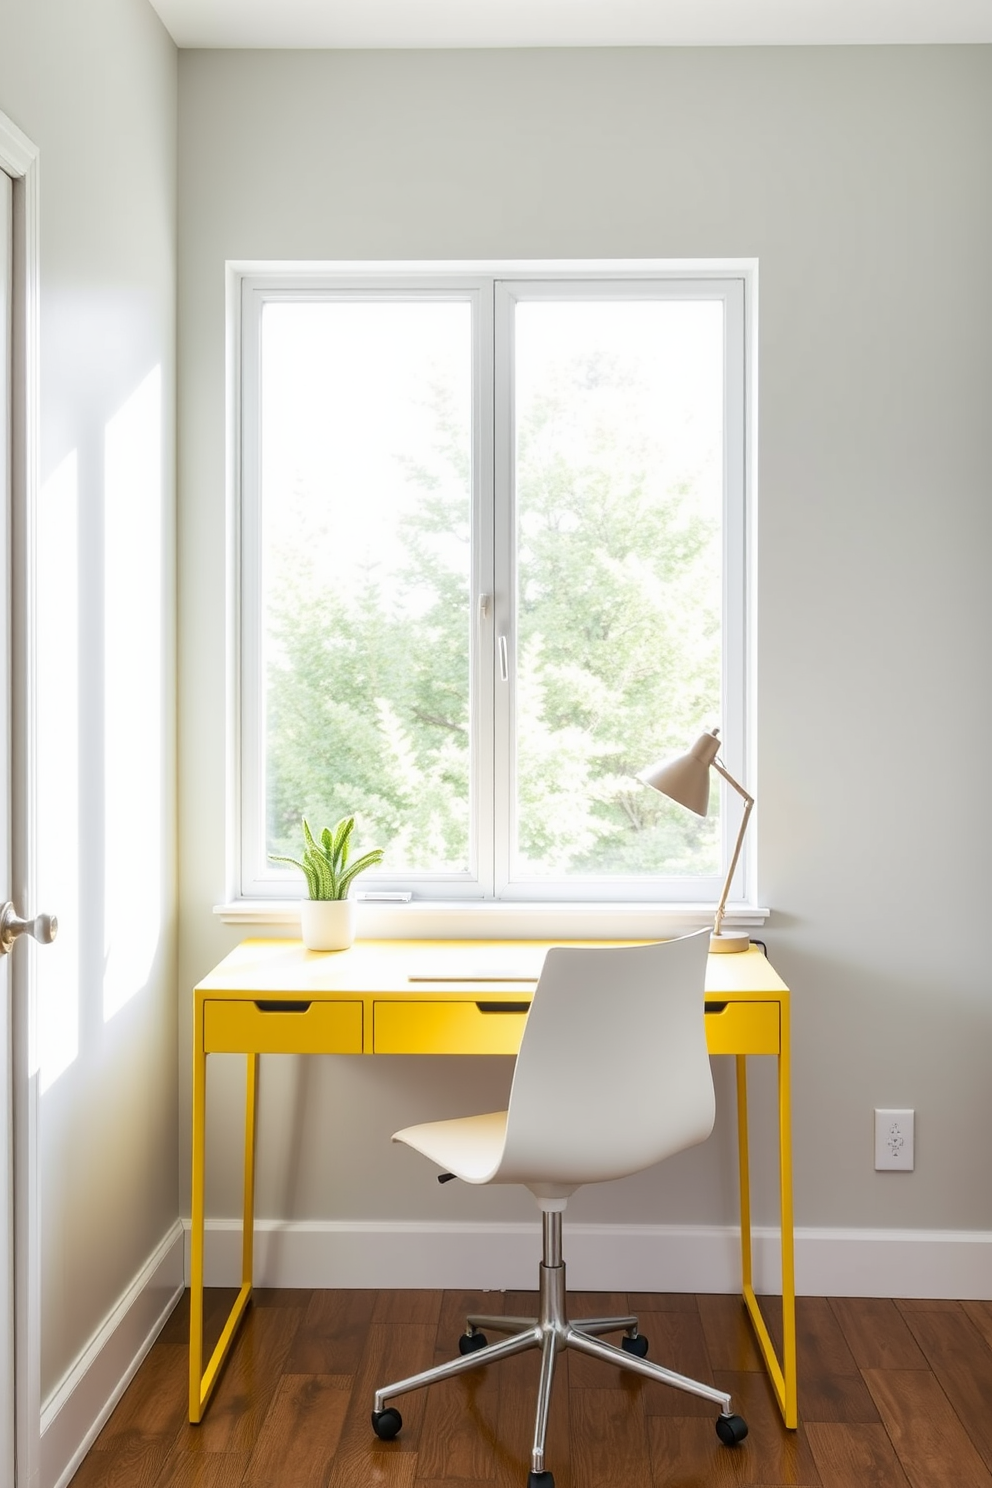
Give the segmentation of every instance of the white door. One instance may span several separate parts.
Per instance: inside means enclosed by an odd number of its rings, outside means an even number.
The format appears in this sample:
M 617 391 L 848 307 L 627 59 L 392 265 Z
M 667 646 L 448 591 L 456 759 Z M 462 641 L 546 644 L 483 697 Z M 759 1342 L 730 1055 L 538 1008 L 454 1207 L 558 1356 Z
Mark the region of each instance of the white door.
M 0 1163 L 0 1483 L 17 1488 L 36 1488 L 38 1479 L 40 1415 L 36 1145 L 37 1077 L 33 1047 L 34 936 L 43 941 L 53 938 L 56 924 L 30 906 L 31 862 L 29 675 L 28 667 L 31 546 L 27 536 L 37 452 L 37 152 L 23 134 L 0 113 Z
M 10 410 L 11 352 L 10 315 L 12 284 L 12 181 L 0 170 L 0 514 L 0 752 L 0 840 L 3 844 L 0 862 L 0 903 L 9 902 L 12 893 L 11 828 L 10 702 L 10 606 L 8 537 L 10 518 Z M 0 1482 L 14 1483 L 14 1358 L 12 1037 L 10 957 L 0 954 L 0 1144 L 3 1180 L 0 1189 L 0 1408 Z

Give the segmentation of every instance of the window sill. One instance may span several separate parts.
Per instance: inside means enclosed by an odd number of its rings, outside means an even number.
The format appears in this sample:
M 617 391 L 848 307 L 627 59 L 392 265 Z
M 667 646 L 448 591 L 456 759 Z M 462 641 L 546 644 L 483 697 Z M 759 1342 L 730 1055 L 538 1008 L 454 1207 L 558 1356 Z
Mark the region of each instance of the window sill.
M 711 925 L 715 906 L 702 904 L 600 903 L 483 903 L 416 901 L 400 905 L 358 901 L 358 934 L 360 938 L 390 939 L 632 939 L 673 936 Z M 242 899 L 214 906 L 214 914 L 228 925 L 299 927 L 298 901 Z M 762 928 L 770 912 L 766 907 L 734 904 L 725 911 L 724 926 L 729 930 L 753 930 Z

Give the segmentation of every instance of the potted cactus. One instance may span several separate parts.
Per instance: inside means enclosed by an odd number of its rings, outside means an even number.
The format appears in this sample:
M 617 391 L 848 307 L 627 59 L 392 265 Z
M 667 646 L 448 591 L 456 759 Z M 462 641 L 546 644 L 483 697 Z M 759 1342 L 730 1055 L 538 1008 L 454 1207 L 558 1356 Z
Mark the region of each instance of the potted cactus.
M 303 818 L 304 851 L 300 860 L 291 857 L 271 855 L 272 861 L 290 864 L 300 869 L 306 877 L 310 897 L 301 900 L 301 934 L 307 949 L 324 951 L 345 949 L 353 943 L 355 930 L 355 903 L 349 892 L 359 874 L 381 862 L 384 855 L 382 848 L 373 849 L 349 861 L 355 818 L 350 816 L 341 819 L 334 828 L 323 828 L 318 839 L 314 836 L 307 820 Z

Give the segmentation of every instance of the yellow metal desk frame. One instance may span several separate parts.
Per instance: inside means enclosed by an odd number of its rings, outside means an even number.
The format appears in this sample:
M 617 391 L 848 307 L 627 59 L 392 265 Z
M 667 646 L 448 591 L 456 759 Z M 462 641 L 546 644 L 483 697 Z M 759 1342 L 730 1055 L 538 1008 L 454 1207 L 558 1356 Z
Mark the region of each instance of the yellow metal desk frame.
M 258 1056 L 264 1053 L 365 1054 L 516 1054 L 534 981 L 477 979 L 478 967 L 519 971 L 521 957 L 538 967 L 551 942 L 366 941 L 338 954 L 310 953 L 296 940 L 248 940 L 223 961 L 195 988 L 192 1100 L 192 1177 L 189 1420 L 200 1422 L 252 1290 L 255 1141 Z M 791 1138 L 789 992 L 757 946 L 742 954 L 709 956 L 706 989 L 706 1026 L 710 1053 L 735 1056 L 739 1155 L 742 1294 L 787 1428 L 797 1426 L 796 1348 Z M 206 1079 L 207 1056 L 213 1053 L 240 1053 L 247 1057 L 241 1286 L 211 1357 L 203 1368 L 204 1202 Z M 777 1060 L 782 1300 L 782 1356 L 778 1357 L 753 1287 L 746 1058 L 750 1054 L 772 1055 Z

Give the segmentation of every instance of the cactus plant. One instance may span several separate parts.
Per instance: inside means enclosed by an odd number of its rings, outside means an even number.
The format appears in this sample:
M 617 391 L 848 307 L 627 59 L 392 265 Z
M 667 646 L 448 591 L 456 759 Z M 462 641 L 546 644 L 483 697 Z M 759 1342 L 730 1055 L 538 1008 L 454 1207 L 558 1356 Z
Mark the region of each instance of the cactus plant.
M 300 869 L 305 875 L 311 901 L 346 900 L 351 883 L 359 874 L 381 862 L 385 852 L 377 847 L 349 863 L 350 843 L 355 824 L 354 816 L 341 818 L 334 828 L 323 828 L 318 841 L 304 816 L 302 822 L 304 841 L 304 852 L 301 860 L 286 856 L 270 855 L 272 861 L 290 864 Z

